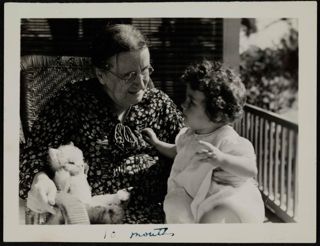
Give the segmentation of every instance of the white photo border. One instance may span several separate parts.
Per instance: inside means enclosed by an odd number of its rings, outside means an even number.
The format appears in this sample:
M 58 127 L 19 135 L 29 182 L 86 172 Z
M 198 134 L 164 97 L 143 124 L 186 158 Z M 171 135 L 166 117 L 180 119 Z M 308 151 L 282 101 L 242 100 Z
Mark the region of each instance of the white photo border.
M 295 242 L 316 242 L 316 118 L 317 58 L 317 3 L 309 1 L 299 2 L 215 2 L 117 3 L 5 3 L 4 8 L 4 164 L 3 221 L 4 229 L 3 234 L 5 242 L 45 242 L 151 242 L 236 242 Z M 258 224 L 165 225 L 121 225 L 59 226 L 19 225 L 18 185 L 19 175 L 19 113 L 20 77 L 20 26 L 22 18 L 55 18 L 131 18 L 180 17 L 227 18 L 277 18 L 282 17 L 298 19 L 299 31 L 299 151 L 298 155 L 299 171 L 299 222 L 295 223 L 271 224 Z M 140 233 L 153 231 L 158 228 L 167 228 L 166 234 L 161 236 L 135 238 L 129 238 L 132 232 Z

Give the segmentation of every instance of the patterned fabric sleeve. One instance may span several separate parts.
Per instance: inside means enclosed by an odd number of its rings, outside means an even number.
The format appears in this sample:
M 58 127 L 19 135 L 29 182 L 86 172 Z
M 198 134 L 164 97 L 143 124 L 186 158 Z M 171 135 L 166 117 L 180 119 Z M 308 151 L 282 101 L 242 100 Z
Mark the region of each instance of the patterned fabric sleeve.
M 76 118 L 70 105 L 70 95 L 64 98 L 60 97 L 60 99 L 53 100 L 48 103 L 40 114 L 38 118 L 34 123 L 25 143 L 21 145 L 20 149 L 19 164 L 19 194 L 21 198 L 25 199 L 30 188 L 35 174 L 41 171 L 45 171 L 50 177 L 50 174 L 47 163 L 47 159 L 48 147 L 53 147 L 55 148 L 62 144 L 72 141 L 73 129 L 77 128 L 74 121 Z

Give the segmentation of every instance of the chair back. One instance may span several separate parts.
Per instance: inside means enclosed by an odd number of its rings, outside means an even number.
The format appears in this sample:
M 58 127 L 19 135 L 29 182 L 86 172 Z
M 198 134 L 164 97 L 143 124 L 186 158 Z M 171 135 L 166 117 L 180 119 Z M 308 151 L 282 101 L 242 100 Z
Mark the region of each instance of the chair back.
M 58 94 L 59 90 L 68 83 L 88 79 L 95 77 L 94 71 L 91 65 L 90 59 L 86 57 L 64 56 L 53 56 L 31 55 L 21 57 L 20 80 L 21 85 L 20 88 L 20 104 L 21 130 L 25 137 L 27 137 L 35 120 L 36 120 L 39 113 L 47 102 Z

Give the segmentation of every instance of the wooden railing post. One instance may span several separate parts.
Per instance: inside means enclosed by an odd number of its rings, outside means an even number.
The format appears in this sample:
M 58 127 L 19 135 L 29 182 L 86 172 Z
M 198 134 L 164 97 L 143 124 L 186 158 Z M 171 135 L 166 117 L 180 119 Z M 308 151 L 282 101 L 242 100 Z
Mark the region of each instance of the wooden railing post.
M 298 150 L 298 125 L 281 117 L 281 116 L 252 105 L 246 105 L 244 115 L 241 121 L 238 122 L 235 127 L 239 134 L 249 139 L 254 145 L 257 157 L 258 174 L 257 178 L 261 192 L 266 202 L 266 206 L 272 210 L 279 218 L 286 222 L 293 222 L 297 220 L 298 208 L 298 168 L 297 164 Z

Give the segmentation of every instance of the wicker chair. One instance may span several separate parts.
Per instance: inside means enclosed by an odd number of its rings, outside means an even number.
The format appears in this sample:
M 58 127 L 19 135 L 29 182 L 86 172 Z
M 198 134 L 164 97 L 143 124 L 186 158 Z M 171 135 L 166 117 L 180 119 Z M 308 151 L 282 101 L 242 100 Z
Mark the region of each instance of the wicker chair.
M 32 127 L 34 121 L 36 120 L 39 113 L 47 102 L 58 94 L 61 88 L 68 83 L 72 83 L 81 80 L 86 80 L 95 77 L 89 58 L 83 57 L 59 56 L 61 57 L 51 56 L 30 55 L 21 57 L 20 82 L 20 143 L 23 144 L 27 139 Z M 28 224 L 41 224 L 46 223 L 47 214 L 37 214 L 25 207 L 25 223 Z M 64 213 L 65 220 L 72 224 L 75 223 L 89 223 L 88 219 L 80 221 L 69 217 L 69 214 Z M 82 205 L 76 205 L 82 212 L 80 213 L 87 213 Z M 70 206 L 70 199 L 66 203 L 67 211 Z M 82 218 L 87 218 L 87 214 L 83 214 Z M 25 206 L 25 202 L 21 202 Z
M 24 135 L 21 140 L 22 142 L 25 136 L 27 138 L 33 123 L 36 119 L 38 114 L 46 103 L 57 94 L 62 87 L 67 83 L 74 82 L 81 80 L 93 78 L 95 76 L 92 68 L 90 64 L 90 59 L 83 57 L 78 57 L 62 56 L 58 57 L 54 56 L 47 56 L 34 55 L 30 56 L 23 56 L 21 59 L 21 92 L 20 96 L 21 100 L 20 108 L 21 124 L 21 131 Z

